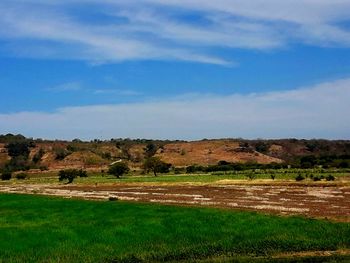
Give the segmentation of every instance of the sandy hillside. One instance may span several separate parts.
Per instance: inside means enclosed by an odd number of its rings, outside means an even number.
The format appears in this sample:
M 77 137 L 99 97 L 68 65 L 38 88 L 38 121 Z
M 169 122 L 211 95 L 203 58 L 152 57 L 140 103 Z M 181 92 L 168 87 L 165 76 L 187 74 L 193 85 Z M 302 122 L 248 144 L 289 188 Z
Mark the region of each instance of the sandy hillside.
M 200 141 L 185 143 L 174 143 L 166 144 L 163 148 L 158 150 L 157 155 L 163 160 L 176 166 L 184 166 L 194 164 L 216 164 L 220 161 L 235 162 L 254 162 L 266 164 L 274 162 L 279 163 L 283 161 L 277 158 L 271 157 L 255 151 L 248 148 L 240 147 L 239 143 L 237 142 L 226 140 L 209 140 L 207 141 Z

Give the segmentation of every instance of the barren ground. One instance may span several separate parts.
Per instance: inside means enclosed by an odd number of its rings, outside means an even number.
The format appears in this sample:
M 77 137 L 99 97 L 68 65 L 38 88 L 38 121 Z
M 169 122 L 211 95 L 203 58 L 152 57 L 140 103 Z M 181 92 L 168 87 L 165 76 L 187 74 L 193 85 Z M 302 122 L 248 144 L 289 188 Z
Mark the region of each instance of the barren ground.
M 132 184 L 94 185 L 78 185 L 28 184 L 6 185 L 0 186 L 0 192 L 11 193 L 17 193 L 38 194 L 98 200 L 106 200 L 112 197 L 122 200 L 182 205 L 205 206 L 232 209 L 259 211 L 283 215 L 301 215 L 318 218 L 326 218 L 339 221 L 350 222 L 350 186 L 324 185 L 313 185 L 307 186 L 303 185 L 287 184 L 283 185 L 241 184 L 205 185 L 194 185 L 140 184 L 134 183 Z

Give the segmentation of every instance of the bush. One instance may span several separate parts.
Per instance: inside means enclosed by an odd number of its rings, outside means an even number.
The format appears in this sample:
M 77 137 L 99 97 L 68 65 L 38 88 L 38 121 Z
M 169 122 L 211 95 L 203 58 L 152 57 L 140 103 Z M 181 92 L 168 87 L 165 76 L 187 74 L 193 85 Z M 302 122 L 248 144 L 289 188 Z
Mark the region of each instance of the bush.
M 71 154 L 72 153 L 63 148 L 57 147 L 58 148 L 54 148 L 53 150 L 55 154 L 55 159 L 57 160 L 61 160 L 66 159 L 64 158 Z
M 275 174 L 270 174 L 270 178 L 273 180 L 275 180 L 276 176 Z
M 87 172 L 81 169 L 80 170 L 76 169 L 69 169 L 65 170 L 60 170 L 59 173 L 59 181 L 68 180 L 68 183 L 72 183 L 75 178 L 80 177 L 87 177 Z
M 32 159 L 32 161 L 36 164 L 37 164 L 41 161 L 43 156 L 44 156 L 45 152 L 41 147 L 37 153 L 36 152 Z
M 129 172 L 130 169 L 129 168 L 127 164 L 128 163 L 122 162 L 118 162 L 109 167 L 108 174 L 110 174 L 116 176 L 118 178 L 123 175 Z
M 251 172 L 247 173 L 244 175 L 249 178 L 251 180 L 256 179 L 256 177 L 257 177 L 255 173 Z
M 313 181 L 321 181 L 321 178 L 317 176 L 314 176 L 313 179 Z
M 193 165 L 186 167 L 186 173 L 190 173 L 203 172 L 205 169 L 205 167 L 197 165 Z
M 186 172 L 186 169 L 184 168 L 174 168 L 174 174 L 182 174 Z
M 222 172 L 218 171 L 216 172 L 212 172 L 212 175 L 218 176 L 225 175 L 225 172 Z
M 329 174 L 326 178 L 327 181 L 334 181 L 335 179 L 335 177 L 334 176 L 330 174 L 330 176 Z
M 305 177 L 300 174 L 298 174 L 298 176 L 294 179 L 297 181 L 301 181 L 305 179 Z
M 150 171 L 153 171 L 154 175 L 157 176 L 157 173 L 169 173 L 170 169 L 172 165 L 164 162 L 159 159 L 161 158 L 155 157 L 150 157 L 145 160 L 143 167 L 146 173 Z
M 79 171 L 78 169 L 78 177 L 84 178 L 83 177 L 85 178 L 88 177 L 87 172 L 84 170 L 80 169 Z
M 28 177 L 28 174 L 24 173 L 20 173 L 16 175 L 16 179 L 20 180 L 24 180 L 25 179 Z
M 46 165 L 42 165 L 38 168 L 42 171 L 46 171 L 49 170 L 47 166 Z
M 11 171 L 3 171 L 1 175 L 1 180 L 9 180 L 12 178 L 12 174 Z

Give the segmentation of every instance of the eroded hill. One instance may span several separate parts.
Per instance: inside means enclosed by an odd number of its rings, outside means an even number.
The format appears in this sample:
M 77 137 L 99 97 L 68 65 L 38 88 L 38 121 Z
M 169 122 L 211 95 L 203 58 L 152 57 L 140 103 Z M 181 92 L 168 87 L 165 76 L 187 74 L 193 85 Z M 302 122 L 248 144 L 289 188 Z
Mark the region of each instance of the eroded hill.
M 49 141 L 28 139 L 20 135 L 2 135 L 0 139 L 0 168 L 11 160 L 8 145 L 12 142 L 25 142 L 30 141 L 29 147 L 30 151 L 27 158 L 30 162 L 30 168 L 45 170 L 55 170 L 67 168 L 100 169 L 104 169 L 113 162 L 119 160 L 126 160 L 132 168 L 137 169 L 141 167 L 145 159 L 150 156 L 156 156 L 165 162 L 169 163 L 176 167 L 182 167 L 192 165 L 214 165 L 221 161 L 232 163 L 256 163 L 260 164 L 281 163 L 295 163 L 302 158 L 306 159 L 308 165 L 319 164 L 319 160 L 315 161 L 311 158 L 331 159 L 339 156 L 345 160 L 345 167 L 350 159 L 350 141 L 306 140 L 287 139 L 281 140 L 252 140 L 230 139 L 205 140 L 188 142 L 184 141 L 175 141 L 116 139 L 107 141 L 96 140 L 89 142 L 84 142 L 79 140 L 67 141 Z

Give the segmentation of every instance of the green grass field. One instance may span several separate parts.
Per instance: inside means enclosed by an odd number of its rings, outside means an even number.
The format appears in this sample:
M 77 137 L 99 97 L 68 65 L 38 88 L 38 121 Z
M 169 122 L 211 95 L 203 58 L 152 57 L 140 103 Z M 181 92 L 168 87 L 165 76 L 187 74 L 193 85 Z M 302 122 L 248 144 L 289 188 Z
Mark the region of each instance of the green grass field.
M 265 179 L 271 179 L 271 174 L 275 175 L 275 181 L 290 180 L 295 182 L 295 178 L 299 173 L 307 179 L 302 182 L 313 182 L 311 175 L 319 177 L 323 176 L 332 175 L 337 179 L 340 180 L 346 176 L 350 177 L 350 171 L 347 169 L 330 169 L 326 170 L 312 169 L 283 169 L 277 170 L 269 169 L 271 170 L 251 171 L 251 170 L 236 172 L 231 171 L 227 172 L 197 173 L 198 174 L 175 174 L 171 173 L 167 174 L 160 174 L 156 177 L 152 174 L 144 175 L 140 175 L 137 173 L 131 173 L 119 179 L 105 173 L 89 172 L 87 178 L 78 178 L 74 180 L 74 183 L 83 184 L 106 183 L 141 183 L 145 182 L 154 183 L 214 183 L 223 180 L 247 180 L 251 181 Z M 45 173 L 29 174 L 27 180 L 19 180 L 14 177 L 9 181 L 0 181 L 0 184 L 31 183 L 58 183 L 58 172 L 43 172 Z M 254 180 L 249 179 L 248 174 L 253 174 Z
M 0 194 L 0 262 L 148 262 L 181 261 L 188 262 L 200 260 L 207 262 L 271 262 L 271 256 L 287 252 L 334 250 L 350 248 L 350 224 L 308 219 L 297 217 L 281 217 L 248 212 L 236 212 L 217 209 L 201 208 L 190 208 L 121 202 L 99 202 L 37 196 Z M 328 262 L 321 258 L 314 257 L 297 260 L 293 259 L 277 262 Z M 350 258 L 345 256 L 328 257 L 329 262 L 348 262 Z

